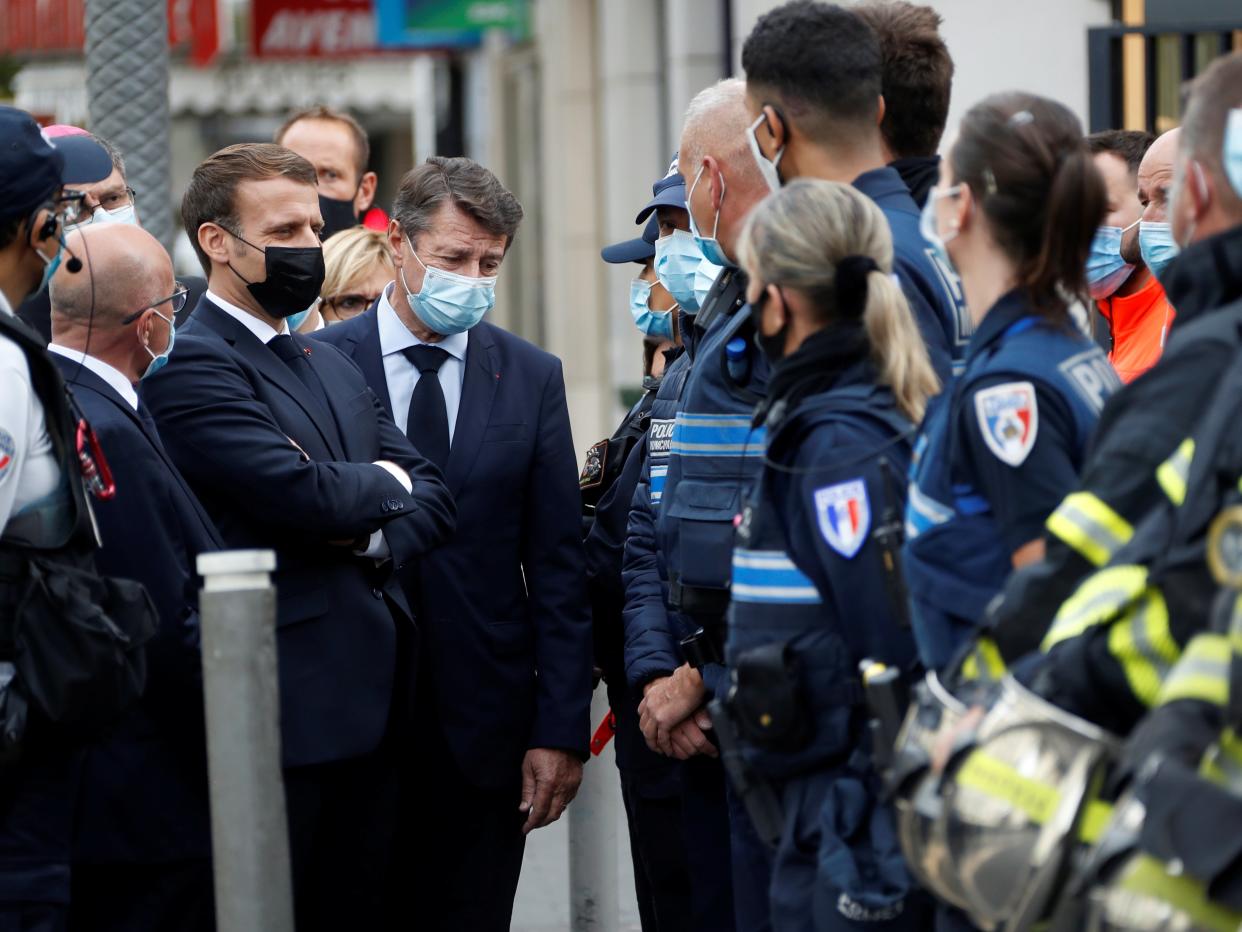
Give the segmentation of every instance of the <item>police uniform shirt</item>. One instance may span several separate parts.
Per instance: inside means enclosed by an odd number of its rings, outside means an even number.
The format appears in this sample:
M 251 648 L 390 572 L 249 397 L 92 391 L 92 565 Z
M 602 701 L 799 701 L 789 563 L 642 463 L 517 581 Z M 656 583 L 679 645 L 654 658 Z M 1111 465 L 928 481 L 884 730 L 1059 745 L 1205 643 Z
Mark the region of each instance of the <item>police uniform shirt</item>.
M 59 487 L 60 471 L 52 443 L 46 429 L 43 406 L 32 388 L 28 364 L 22 350 L 8 339 L 0 338 L 0 535 L 8 524 L 10 517 L 53 494 Z M 13 317 L 13 310 L 0 291 L 0 313 Z
M 434 344 L 427 344 L 414 335 L 399 318 L 389 299 L 390 290 L 397 285 L 394 281 L 382 294 L 378 303 L 378 329 L 386 381 L 392 405 L 393 418 L 401 432 L 406 434 L 411 397 L 421 375 L 413 363 L 406 358 L 402 351 L 413 346 L 430 345 L 443 350 L 449 354 L 437 371 L 445 402 L 450 445 L 454 436 L 465 373 L 465 363 L 468 341 L 468 332 L 451 335 Z
M 1046 518 L 1076 484 L 1081 455 L 1072 412 L 1063 396 L 1038 378 L 997 373 L 975 380 L 959 403 L 957 426 L 961 474 L 973 479 L 974 491 L 984 498 L 996 520 L 999 532 L 1010 554 L 1043 535 Z M 1012 293 L 1001 300 L 981 321 L 972 343 L 971 354 L 999 339 L 1032 313 L 1019 296 Z

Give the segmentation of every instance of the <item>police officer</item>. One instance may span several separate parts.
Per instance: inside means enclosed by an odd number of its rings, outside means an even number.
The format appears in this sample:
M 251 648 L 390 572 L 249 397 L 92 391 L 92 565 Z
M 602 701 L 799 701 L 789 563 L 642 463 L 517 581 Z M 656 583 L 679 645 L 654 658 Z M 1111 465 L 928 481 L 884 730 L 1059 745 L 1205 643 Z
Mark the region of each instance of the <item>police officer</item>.
M 636 698 L 660 684 L 667 688 L 684 661 L 667 607 L 668 589 L 667 564 L 656 543 L 655 526 L 666 485 L 673 429 L 700 336 L 692 322 L 699 309 L 694 284 L 699 266 L 705 261 L 689 231 L 684 183 L 675 159 L 667 175 L 653 185 L 653 197 L 636 218 L 639 224 L 654 216 L 659 234 L 654 246 L 658 281 L 676 301 L 676 329 L 683 345 L 672 350 L 650 411 L 650 425 L 641 443 L 641 467 L 627 519 L 623 559 L 625 667 L 628 686 Z M 729 821 L 724 796 L 724 778 L 714 747 L 702 731 L 711 725 L 705 716 L 692 715 L 703 699 L 697 694 L 691 702 L 691 714 L 669 732 L 669 743 L 659 750 L 678 761 L 681 822 L 689 870 L 690 921 L 687 928 L 701 932 L 732 928 L 734 911 L 730 867 Z
M 596 663 L 607 684 L 617 764 L 627 818 L 639 911 L 644 932 L 691 928 L 691 890 L 680 796 L 679 763 L 648 748 L 638 727 L 637 705 L 640 695 L 627 686 L 624 664 L 622 561 L 629 510 L 644 460 L 643 438 L 647 432 L 665 364 L 665 356 L 682 352 L 676 343 L 676 303 L 655 276 L 654 265 L 658 220 L 650 216 L 640 237 L 610 245 L 600 255 L 611 264 L 637 264 L 641 270 L 628 289 L 628 305 L 636 327 L 643 338 L 644 368 L 643 392 L 611 437 L 594 445 L 587 454 L 580 482 L 584 502 L 585 550 L 594 624 Z M 591 744 L 597 754 L 609 737 L 607 722 Z
M 1182 228 L 1184 250 L 1161 274 L 1168 298 L 1178 312 L 1161 360 L 1141 378 L 1125 386 L 1106 405 L 1079 481 L 1048 520 L 1046 558 L 1012 575 L 991 614 L 991 635 L 1004 658 L 1011 661 L 1038 648 L 1055 613 L 1086 575 L 1106 565 L 1131 540 L 1140 521 L 1166 498 L 1159 477 L 1177 474 L 1159 467 L 1167 460 L 1185 467 L 1184 458 L 1175 456 L 1189 429 L 1203 413 L 1238 350 L 1242 305 L 1242 195 L 1232 189 L 1221 158 L 1229 113 L 1242 104 L 1242 57 L 1236 53 L 1216 61 L 1192 84 L 1183 124 L 1180 163 L 1192 158 L 1199 168 L 1185 167 L 1181 195 L 1194 195 L 1204 217 Z
M 908 506 L 905 563 L 920 654 L 928 670 L 943 670 L 967 640 L 1010 571 L 1042 556 L 1043 521 L 1074 483 L 1101 407 L 1119 383 L 1099 348 L 1071 324 L 1065 296 L 1083 293 L 1086 254 L 1105 207 L 1105 191 L 1081 138 L 1077 119 L 1061 105 L 1033 95 L 1016 93 L 989 97 L 968 112 L 923 214 L 925 234 L 933 249 L 957 268 L 976 324 L 961 377 L 931 406 L 916 450 Z
M 758 207 L 746 224 L 740 251 L 756 318 L 756 339 L 773 368 L 766 397 L 754 419 L 766 428 L 763 466 L 743 509 L 733 554 L 732 595 L 726 657 L 733 684 L 727 704 L 751 768 L 774 787 L 784 812 L 771 882 L 772 925 L 775 930 L 924 929 L 930 918 L 930 901 L 917 892 L 904 868 L 890 809 L 883 805 L 861 723 L 858 666 L 867 657 L 904 670 L 916 660 L 896 560 L 912 440 L 928 399 L 940 387 L 910 309 L 892 277 L 892 238 L 880 209 L 855 189 L 837 182 L 794 181 Z
M 901 95 L 882 96 L 886 76 L 880 42 L 870 25 L 855 11 L 835 4 L 792 0 L 762 15 L 743 46 L 742 63 L 746 74 L 749 123 L 743 138 L 772 189 L 791 178 L 810 177 L 852 184 L 879 204 L 891 227 L 895 253 L 894 270 L 922 332 L 935 368 L 942 380 L 959 371 L 971 327 L 959 284 L 952 270 L 930 253 L 919 231 L 919 210 L 897 169 L 886 164 L 886 145 L 880 124 L 891 115 L 937 136 L 942 128 L 934 114 L 920 107 L 901 111 Z
M 667 753 L 695 755 L 712 747 L 700 733 L 707 722 L 701 710 L 723 681 L 722 652 L 725 611 L 727 607 L 734 518 L 739 514 L 741 494 L 760 464 L 763 430 L 750 430 L 752 408 L 764 396 L 768 365 L 753 343 L 754 323 L 745 301 L 745 276 L 736 266 L 736 242 L 746 216 L 767 192 L 766 184 L 742 145 L 746 121 L 743 81 L 731 78 L 699 93 L 687 109 L 679 149 L 679 164 L 692 239 L 708 262 L 725 267 L 700 303 L 689 340 L 694 361 L 674 423 L 654 539 L 669 582 L 667 605 L 651 602 L 627 618 L 627 639 L 635 629 L 644 632 L 643 643 L 662 645 L 658 653 L 628 661 L 632 681 L 636 670 L 648 670 L 639 720 L 649 744 Z M 729 795 L 732 890 L 738 930 L 767 929 L 767 854 L 737 799 Z M 718 763 L 712 779 L 725 783 Z M 666 275 L 657 253 L 657 273 Z M 682 302 L 678 287 L 669 289 Z
M 29 113 L 0 105 L 0 261 L 0 593 L 3 748 L 5 760 L 0 769 L 0 927 L 41 932 L 61 932 L 67 925 L 71 834 L 82 746 L 53 724 L 64 711 L 79 715 L 91 709 L 50 703 L 48 690 L 26 674 L 33 662 L 50 675 L 53 693 L 80 676 L 70 693 L 89 701 L 96 696 L 83 688 L 98 677 L 97 655 L 72 656 L 47 640 L 47 634 L 62 624 L 76 624 L 75 649 L 92 648 L 90 634 L 105 613 L 140 645 L 154 620 L 140 587 L 115 582 L 106 590 L 94 571 L 93 552 L 97 544 L 75 443 L 78 419 L 70 413 L 63 382 L 39 340 L 12 315 L 25 297 L 42 289 L 63 261 L 71 272 L 82 264 L 65 252 L 63 227 L 76 219 L 81 199 L 61 190 L 64 176 L 97 182 L 112 171 L 106 151 L 87 137 L 66 138 L 51 146 Z M 136 615 L 121 617 L 111 602 L 123 590 L 136 601 Z M 55 576 L 54 587 L 38 583 Z

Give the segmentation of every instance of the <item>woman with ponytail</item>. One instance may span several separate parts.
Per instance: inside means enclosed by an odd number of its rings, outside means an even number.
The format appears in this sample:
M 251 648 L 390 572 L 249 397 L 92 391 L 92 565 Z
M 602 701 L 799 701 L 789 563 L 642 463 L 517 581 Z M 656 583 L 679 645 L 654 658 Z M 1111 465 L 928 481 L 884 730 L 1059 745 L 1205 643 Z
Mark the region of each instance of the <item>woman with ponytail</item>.
M 912 441 L 928 399 L 939 387 L 916 323 L 892 273 L 893 244 L 884 216 L 872 201 L 848 185 L 799 179 L 765 199 L 749 216 L 740 241 L 740 260 L 749 277 L 757 343 L 773 366 L 768 395 L 755 414 L 754 427 L 764 426 L 765 463 L 743 506 L 735 543 L 726 660 L 735 684 L 712 720 L 733 722 L 743 756 L 779 796 L 780 820 L 753 808 L 748 821 L 776 847 L 770 891 L 773 930 L 922 930 L 928 927 L 931 903 L 912 883 L 904 866 L 890 808 L 883 804 L 860 708 L 859 664 L 867 659 L 896 668 L 910 667 L 916 656 L 897 559 Z
M 1106 211 L 1106 191 L 1083 141 L 1080 123 L 1063 105 L 1028 93 L 990 96 L 967 113 L 923 213 L 923 233 L 934 251 L 958 272 L 975 327 L 962 375 L 930 408 L 916 451 L 907 514 L 904 565 L 921 659 L 928 669 L 970 680 L 995 678 L 1004 668 L 988 641 L 975 638 L 985 610 L 1013 569 L 1042 558 L 1044 522 L 1075 484 L 1103 402 L 1120 386 L 1105 357 L 1071 319 L 1069 304 L 1080 300 L 1088 307 L 1084 271 L 1093 236 Z

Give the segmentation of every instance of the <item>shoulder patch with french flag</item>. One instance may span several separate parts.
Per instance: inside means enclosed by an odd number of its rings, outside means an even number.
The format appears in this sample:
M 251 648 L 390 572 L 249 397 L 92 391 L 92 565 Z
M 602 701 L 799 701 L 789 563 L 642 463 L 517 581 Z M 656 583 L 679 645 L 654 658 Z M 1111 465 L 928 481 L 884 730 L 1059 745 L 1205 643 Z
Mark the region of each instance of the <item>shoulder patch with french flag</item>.
M 0 477 L 9 469 L 13 461 L 13 458 L 16 452 L 16 446 L 11 434 L 0 427 Z
M 814 493 L 814 501 L 820 530 L 826 542 L 836 551 L 847 559 L 851 559 L 861 548 L 869 531 L 871 518 L 866 486 L 861 478 L 817 489 Z
M 1013 382 L 990 387 L 978 392 L 974 398 L 979 427 L 986 445 L 999 460 L 1013 467 L 1021 466 L 1034 446 L 1038 429 L 1038 413 L 1035 389 L 1031 382 Z

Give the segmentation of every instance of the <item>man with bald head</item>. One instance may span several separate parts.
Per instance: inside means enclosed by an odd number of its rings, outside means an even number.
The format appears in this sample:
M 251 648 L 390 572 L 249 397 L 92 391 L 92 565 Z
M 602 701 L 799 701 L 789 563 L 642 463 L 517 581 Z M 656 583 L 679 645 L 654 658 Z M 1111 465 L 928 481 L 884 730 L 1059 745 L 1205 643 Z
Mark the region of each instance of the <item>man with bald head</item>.
M 73 851 L 70 929 L 79 930 L 165 929 L 206 930 L 212 929 L 212 886 L 204 736 L 198 671 L 197 554 L 222 547 L 214 526 L 168 456 L 135 388 L 145 375 L 163 366 L 174 346 L 173 318 L 186 299 L 166 251 L 152 236 L 136 226 L 90 225 L 68 234 L 67 248 L 92 260 L 78 273 L 59 270 L 51 282 L 52 357 L 98 436 L 116 486 L 115 498 L 94 502 L 102 545 L 95 555 L 100 572 L 141 582 L 150 594 L 160 620 L 159 633 L 147 646 L 148 680 L 144 696 L 107 739 L 89 747 L 78 802 Z
M 1173 241 L 1167 215 L 1175 163 L 1181 136 L 1181 128 L 1177 127 L 1159 136 L 1145 154 L 1137 172 L 1138 196 L 1143 212 L 1140 219 L 1139 244 L 1143 259 L 1151 271 L 1158 277 L 1176 254 L 1177 250 Z
M 1218 59 L 1194 84 L 1181 133 L 1166 133 L 1150 147 L 1139 169 L 1139 195 L 1144 207 L 1140 234 L 1145 261 L 1158 274 L 1177 313 L 1163 354 L 1156 366 L 1112 396 L 1102 412 L 1090 454 L 1080 474 L 1080 488 L 1068 496 L 1046 524 L 1046 559 L 1014 573 L 993 609 L 997 642 L 1007 659 L 1037 648 L 1052 617 L 1088 573 L 1104 564 L 1130 540 L 1139 521 L 1161 503 L 1185 494 L 1178 486 L 1179 470 L 1189 466 L 1189 456 L 1172 458 L 1205 409 L 1230 362 L 1238 357 L 1242 300 L 1242 194 L 1232 190 L 1221 160 L 1225 121 L 1230 109 L 1242 106 L 1242 53 Z M 1074 705 L 1073 689 L 1091 685 L 1073 675 L 1063 660 L 1055 668 L 1064 678 L 1067 704 Z M 1169 250 L 1153 251 L 1149 223 L 1159 232 L 1169 223 Z M 1160 264 L 1166 251 L 1177 257 Z

